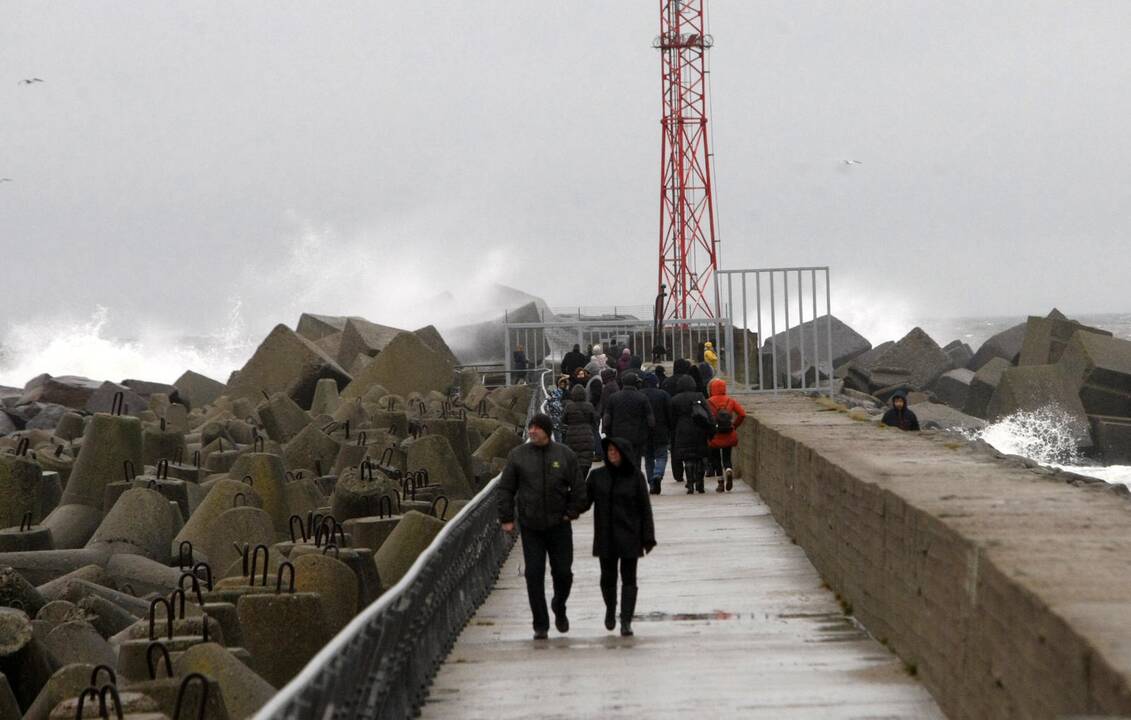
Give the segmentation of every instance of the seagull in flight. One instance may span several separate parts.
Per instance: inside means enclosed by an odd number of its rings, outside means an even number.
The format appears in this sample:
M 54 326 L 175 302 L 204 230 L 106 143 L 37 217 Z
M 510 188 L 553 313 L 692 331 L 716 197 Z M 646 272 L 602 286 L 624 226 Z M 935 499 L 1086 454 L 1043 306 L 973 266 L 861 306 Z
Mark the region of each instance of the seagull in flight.
M 863 165 L 862 161 L 847 159 L 842 162 L 846 165 Z
M 41 83 L 46 82 L 42 79 L 37 77 L 32 78 L 20 80 L 18 84 L 29 85 L 36 83 Z
M 13 182 L 12 178 L 3 177 L 5 178 L 0 178 L 0 183 L 9 182 Z

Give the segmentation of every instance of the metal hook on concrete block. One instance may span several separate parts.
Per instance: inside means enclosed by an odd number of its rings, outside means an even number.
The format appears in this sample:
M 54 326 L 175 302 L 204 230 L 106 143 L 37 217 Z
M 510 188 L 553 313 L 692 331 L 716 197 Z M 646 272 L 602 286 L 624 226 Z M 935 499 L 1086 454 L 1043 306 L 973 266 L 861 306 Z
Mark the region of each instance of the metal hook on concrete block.
M 146 651 L 146 658 L 150 681 L 157 679 L 157 670 L 154 653 L 155 650 L 159 652 L 165 663 L 166 671 L 169 678 L 174 677 L 171 661 L 170 653 L 165 645 L 159 641 L 151 641 L 148 645 Z
M 289 588 L 288 593 L 295 594 L 295 569 L 293 564 L 289 561 L 285 561 L 280 564 L 277 573 L 276 594 L 281 594 L 283 573 L 284 569 L 289 570 Z
M 179 686 L 175 702 L 172 720 L 181 720 L 181 711 L 184 706 L 184 700 L 187 688 L 197 680 L 201 689 L 198 707 L 197 720 L 204 720 L 209 693 L 208 680 L 204 675 L 195 672 L 186 675 Z

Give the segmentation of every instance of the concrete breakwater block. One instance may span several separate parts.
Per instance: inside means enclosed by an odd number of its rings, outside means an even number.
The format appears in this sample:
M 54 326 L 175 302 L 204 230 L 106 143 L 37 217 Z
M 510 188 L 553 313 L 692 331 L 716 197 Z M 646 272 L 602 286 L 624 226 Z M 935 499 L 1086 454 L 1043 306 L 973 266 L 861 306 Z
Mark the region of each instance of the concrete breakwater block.
M 21 710 L 28 709 L 52 674 L 50 655 L 33 636 L 32 622 L 27 614 L 20 610 L 0 607 L 0 671 L 7 679 L 10 688 Z
M 165 715 L 159 712 L 156 702 L 145 694 L 126 690 L 119 690 L 118 696 L 123 714 L 121 720 L 167 720 Z M 52 720 L 75 720 L 78 708 L 79 698 L 73 697 L 64 700 L 52 709 L 48 717 Z M 82 718 L 96 719 L 102 717 L 99 710 L 99 702 L 90 700 L 89 695 L 84 703 Z M 116 713 L 113 701 L 108 698 L 108 713 Z
M 364 474 L 353 468 L 349 468 L 338 480 L 330 500 L 331 513 L 340 523 L 352 518 L 369 516 L 379 513 L 382 507 L 382 497 L 388 497 L 394 510 L 400 485 L 377 470 L 372 470 L 372 475 L 367 469 Z
M 322 414 L 333 415 L 340 405 L 341 401 L 337 382 L 330 378 L 323 378 L 317 382 L 313 399 L 309 408 L 311 416 L 317 416 Z
M 1011 327 L 994 335 L 984 342 L 967 365 L 968 369 L 977 371 L 987 364 L 992 358 L 1000 358 L 1012 365 L 1018 361 L 1027 329 L 1027 323 L 1022 323 Z
M 463 471 L 466 478 L 470 481 L 474 476 L 471 459 L 471 453 L 478 445 L 473 447 L 470 443 L 466 418 L 439 418 L 431 417 L 426 420 L 428 434 L 441 436 L 447 439 Z
M 178 392 L 179 399 L 191 408 L 202 407 L 215 401 L 225 390 L 225 385 L 220 382 L 199 373 L 189 370 L 182 374 L 173 384 Z
M 258 672 L 267 682 L 279 688 L 291 680 L 331 638 L 321 597 L 313 593 L 290 593 L 285 591 L 278 594 L 251 594 L 240 596 L 237 606 L 245 646 L 254 658 Z
M 980 418 L 986 419 L 989 404 L 996 390 L 1005 371 L 1012 366 L 1009 361 L 999 357 L 993 357 L 988 360 L 975 374 L 971 380 L 963 410 L 965 414 Z
M 218 686 L 229 716 L 233 720 L 250 717 L 271 699 L 276 691 L 274 687 L 237 658 L 227 649 L 215 643 L 201 643 L 186 650 L 173 662 L 175 674 L 182 677 L 190 673 L 196 672 L 214 680 Z
M 179 529 L 179 515 L 174 519 L 174 511 L 168 500 L 159 492 L 143 488 L 134 488 L 123 493 L 106 516 L 87 544 L 87 549 L 102 549 L 111 554 L 117 553 L 136 554 L 160 562 L 167 562 L 169 558 L 169 549 Z
M 85 428 L 84 416 L 76 412 L 71 411 L 64 414 L 59 420 L 53 433 L 61 440 L 70 441 L 81 437 Z
M 218 571 L 223 571 L 241 560 L 243 554 L 235 547 L 246 543 L 253 547 L 261 544 L 269 547 L 275 541 L 277 533 L 271 518 L 265 511 L 252 507 L 235 507 L 220 513 L 209 527 L 206 537 L 202 538 L 203 547 L 210 560 L 210 564 Z
M 167 676 L 163 661 L 157 663 L 157 679 L 152 679 L 128 681 L 125 685 L 129 692 L 142 694 L 154 701 L 162 717 L 172 718 L 177 710 L 177 698 L 181 695 L 180 718 L 212 720 L 227 720 L 231 717 L 225 703 L 219 684 L 209 676 L 203 674 L 207 692 L 202 688 L 199 680 L 194 680 L 192 687 L 181 690 L 183 678 Z M 172 672 L 171 665 L 168 672 Z
M 971 347 L 960 340 L 955 340 L 942 347 L 943 352 L 947 354 L 951 361 L 952 367 L 956 369 L 969 369 L 967 366 L 973 358 L 974 353 Z
M 353 570 L 341 560 L 335 558 L 332 552 L 328 554 L 312 553 L 303 554 L 293 559 L 296 592 L 320 594 L 328 632 L 332 636 L 345 627 L 358 612 L 359 582 Z
M 211 561 L 215 563 L 206 549 L 212 536 L 212 525 L 221 514 L 238 506 L 261 508 L 263 502 L 254 487 L 226 476 L 217 480 L 174 538 L 174 545 L 179 546 L 182 541 L 188 541 L 208 554 Z
M 99 388 L 91 395 L 83 409 L 89 413 L 111 413 L 119 393 L 121 396 L 122 414 L 138 417 L 149 407 L 147 401 L 128 387 L 107 381 L 100 384 Z
M 825 315 L 767 338 L 763 345 L 763 357 L 776 355 L 779 380 L 783 385 L 787 377 L 787 368 L 797 371 L 801 367 L 802 345 L 804 341 L 804 352 L 808 365 L 817 355 L 813 347 L 818 348 L 820 357 L 830 357 L 829 338 L 831 334 L 831 355 L 833 367 L 838 367 L 852 360 L 872 348 L 869 341 L 837 317 Z M 753 365 L 758 364 L 755 358 Z
M 85 549 L 76 549 L 20 552 L 0 553 L 0 566 L 9 566 L 33 585 L 40 586 L 87 565 L 104 566 L 108 559 L 108 553 L 103 549 Z
M 47 374 L 42 374 L 29 381 L 16 404 L 20 405 L 36 402 L 60 405 L 77 410 L 83 409 L 90 397 L 100 386 L 101 382 L 78 376 L 63 376 L 53 377 Z
M 39 525 L 26 525 L 0 529 L 0 552 L 9 552 L 47 550 L 53 549 L 53 542 L 50 528 Z
M 467 499 L 474 495 L 470 480 L 446 437 L 439 435 L 425 435 L 418 438 L 404 441 L 402 445 L 408 456 L 408 467 L 416 471 L 423 469 L 427 470 L 429 481 L 440 486 L 442 493 L 450 499 Z
M 400 515 L 385 517 L 369 516 L 347 519 L 342 523 L 345 530 L 352 537 L 352 544 L 356 547 L 367 548 L 375 553 L 380 548 L 396 526 L 400 519 Z
M 291 514 L 287 501 L 285 486 L 286 470 L 283 458 L 277 454 L 261 452 L 250 452 L 242 455 L 229 471 L 233 479 L 242 480 L 250 477 L 250 485 L 261 501 L 260 507 L 270 516 L 277 532 L 282 532 L 286 527 Z
M 473 457 L 487 461 L 497 458 L 506 458 L 510 451 L 524 442 L 522 437 L 512 428 L 503 426 L 495 429 L 473 453 Z
M 159 425 L 148 425 L 143 428 L 143 449 L 142 456 L 144 465 L 155 466 L 161 460 L 171 460 L 177 457 L 183 457 L 187 450 L 184 431 L 162 430 Z
M 1131 418 L 1123 417 L 1109 417 L 1093 415 L 1089 416 L 1094 444 L 1094 454 L 1107 465 L 1120 465 L 1131 464 Z
M 401 332 L 392 339 L 369 366 L 345 388 L 341 398 L 346 401 L 365 396 L 366 391 L 375 384 L 381 385 L 391 393 L 406 396 L 411 392 L 434 390 L 446 393 L 454 381 L 454 366 L 449 359 L 434 350 L 416 335 L 408 332 Z
M 314 423 L 310 423 L 302 429 L 285 444 L 283 456 L 288 468 L 313 468 L 317 467 L 330 468 L 336 460 L 341 448 L 340 442 L 326 433 Z
M 103 636 L 88 621 L 72 620 L 58 625 L 47 634 L 44 645 L 55 661 L 62 665 L 81 663 L 96 665 L 103 664 L 112 667 L 117 664 L 117 655 Z
M 1059 361 L 1078 386 L 1081 401 L 1088 414 L 1115 417 L 1131 417 L 1131 342 L 1090 332 L 1081 331 L 1074 334 L 1067 344 Z
M 47 602 L 40 592 L 19 573 L 11 567 L 0 566 L 0 606 L 11 607 L 23 610 L 30 616 L 35 618 L 37 614 Z
M 83 435 L 82 446 L 73 468 L 61 501 L 62 505 L 78 503 L 101 509 L 106 485 L 121 478 L 123 465 L 127 460 L 136 468 L 142 468 L 142 443 L 141 422 L 137 418 L 99 413 L 93 416 Z
M 1108 331 L 1084 325 L 1068 318 L 1055 309 L 1045 318 L 1030 316 L 1027 321 L 1025 334 L 1018 360 L 1018 365 L 1026 366 L 1051 364 L 1059 361 L 1069 341 L 1078 332 L 1090 333 L 1108 337 L 1113 335 Z
M 310 407 L 317 382 L 321 378 L 332 378 L 343 388 L 351 379 L 347 372 L 313 343 L 283 325 L 277 325 L 226 387 L 226 394 L 231 398 L 260 398 L 263 392 L 270 393 L 284 392 L 303 407 Z
M 970 386 L 975 376 L 975 372 L 962 367 L 958 369 L 951 370 L 943 374 L 934 385 L 933 390 L 938 400 L 942 403 L 958 410 L 964 408 L 968 398 Z
M 311 422 L 311 416 L 285 393 L 276 392 L 258 405 L 256 409 L 268 437 L 277 442 L 286 444 Z
M 76 698 L 82 690 L 89 687 L 94 665 L 80 663 L 64 666 L 55 671 L 46 682 L 32 704 L 26 709 L 23 720 L 48 720 L 51 711 L 63 701 L 72 698 Z M 71 714 L 67 720 L 74 720 L 74 707 Z M 108 680 L 107 676 L 103 675 L 102 680 Z M 97 701 L 93 705 L 97 711 Z
M 384 591 L 377 568 L 373 551 L 366 547 L 359 547 L 328 549 L 304 544 L 295 546 L 291 560 L 308 555 L 320 555 L 325 554 L 347 565 L 357 578 L 357 607 L 359 611 L 378 598 Z
M 85 618 L 99 633 L 103 637 L 108 639 L 126 629 L 136 621 L 136 617 L 124 608 L 98 595 L 90 594 L 80 600 L 76 606 Z
M 1021 410 L 1036 411 L 1051 405 L 1059 406 L 1071 419 L 1071 431 L 1079 447 L 1090 447 L 1092 443 L 1087 415 L 1079 397 L 1077 385 L 1065 367 L 1059 365 L 1035 365 L 1006 368 L 987 408 L 987 419 L 996 420 Z
M 420 553 L 428 546 L 443 527 L 443 522 L 431 516 L 415 511 L 408 511 L 403 517 L 375 555 L 379 574 L 386 587 L 392 587 L 405 575 Z
M 40 485 L 42 481 L 42 467 L 29 455 L 10 455 L 5 453 L 0 455 L 0 527 L 19 526 L 29 512 L 33 521 L 40 521 L 44 515 L 41 506 Z

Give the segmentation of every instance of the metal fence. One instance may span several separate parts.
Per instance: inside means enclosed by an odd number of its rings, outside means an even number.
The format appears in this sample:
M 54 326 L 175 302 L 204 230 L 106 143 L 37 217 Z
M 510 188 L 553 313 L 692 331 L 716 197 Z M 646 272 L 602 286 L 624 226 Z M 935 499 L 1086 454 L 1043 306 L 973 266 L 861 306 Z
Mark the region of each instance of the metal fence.
M 727 319 L 694 318 L 690 319 L 669 319 L 658 324 L 650 320 L 559 320 L 544 322 L 506 323 L 505 328 L 505 342 L 508 349 L 505 366 L 508 379 L 517 377 L 513 353 L 518 346 L 522 346 L 528 360 L 533 364 L 559 363 L 564 355 L 577 343 L 586 354 L 595 345 L 600 345 L 613 364 L 622 348 L 626 347 L 649 362 L 659 359 L 689 358 L 698 361 L 702 359 L 702 344 L 710 340 L 717 349 L 723 345 L 728 325 Z
M 831 298 L 831 285 L 829 267 L 800 267 L 763 269 L 719 270 L 716 277 L 720 305 L 729 317 L 723 357 L 725 372 L 740 389 L 749 392 L 779 392 L 787 389 L 833 393 Z

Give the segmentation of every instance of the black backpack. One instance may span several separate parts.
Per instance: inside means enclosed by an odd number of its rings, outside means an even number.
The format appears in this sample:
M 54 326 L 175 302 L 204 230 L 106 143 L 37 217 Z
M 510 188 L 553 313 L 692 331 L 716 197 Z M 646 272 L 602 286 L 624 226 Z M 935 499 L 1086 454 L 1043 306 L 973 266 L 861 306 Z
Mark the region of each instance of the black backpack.
M 715 420 L 710 411 L 703 400 L 695 400 L 691 406 L 691 410 L 690 414 L 693 422 L 697 427 L 713 432 L 716 426 Z
M 720 409 L 716 412 L 715 419 L 715 430 L 719 433 L 731 433 L 734 429 L 734 418 L 730 411 L 724 409 Z

